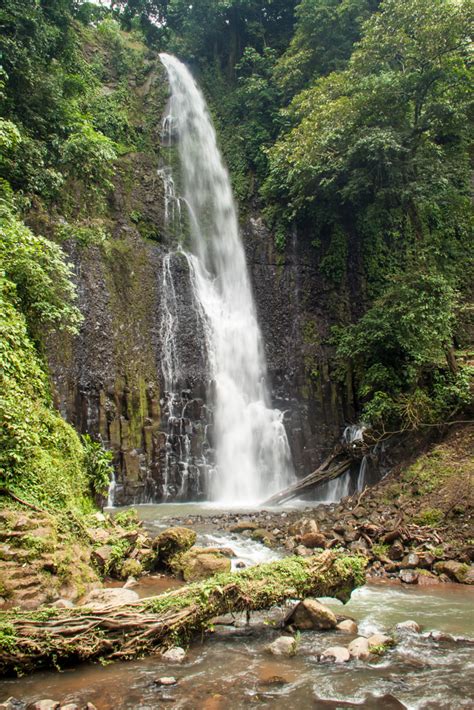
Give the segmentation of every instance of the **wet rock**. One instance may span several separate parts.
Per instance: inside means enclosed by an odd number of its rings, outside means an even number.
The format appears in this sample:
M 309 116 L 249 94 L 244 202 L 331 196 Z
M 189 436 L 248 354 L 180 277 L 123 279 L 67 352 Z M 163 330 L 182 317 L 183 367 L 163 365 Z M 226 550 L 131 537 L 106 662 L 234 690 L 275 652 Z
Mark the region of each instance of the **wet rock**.
M 105 588 L 93 590 L 88 593 L 82 601 L 82 605 L 95 609 L 107 606 L 118 606 L 131 603 L 139 599 L 139 595 L 132 590 L 123 588 Z
M 184 581 L 195 581 L 205 579 L 221 572 L 229 572 L 231 569 L 231 562 L 229 558 L 225 557 L 218 551 L 210 551 L 205 548 L 193 548 L 169 561 L 173 571 L 182 575 Z
M 246 568 L 246 563 L 240 560 L 236 562 L 235 567 L 238 569 L 242 569 Z
M 162 658 L 167 661 L 171 663 L 181 663 L 185 660 L 186 653 L 184 649 L 180 647 L 172 647 L 162 654 Z
M 387 555 L 391 561 L 396 561 L 401 560 L 404 556 L 404 546 L 399 540 L 395 540 L 389 549 Z
M 170 677 L 162 677 L 154 681 L 157 685 L 162 686 L 169 686 L 176 685 L 178 681 L 175 677 L 174 677 L 168 676 Z
M 429 586 L 435 584 L 440 584 L 442 581 L 442 579 L 434 574 L 423 569 L 423 572 L 419 574 L 418 578 L 418 582 L 417 582 L 419 586 Z
M 435 563 L 434 568 L 437 573 L 447 575 L 450 579 L 461 583 L 465 581 L 466 578 L 473 568 L 470 569 L 465 563 L 461 563 L 453 560 L 445 560 Z M 474 582 L 468 582 L 472 584 Z
M 399 573 L 399 577 L 402 582 L 406 584 L 417 584 L 418 582 L 419 573 L 417 571 L 410 569 L 402 569 Z
M 351 619 L 346 619 L 336 624 L 336 629 L 348 633 L 353 634 L 357 634 L 358 630 L 357 624 Z
M 390 636 L 380 633 L 376 633 L 371 636 L 367 639 L 368 643 L 369 650 L 372 651 L 375 649 L 379 649 L 383 647 L 393 646 L 393 640 Z
M 239 520 L 238 522 L 230 526 L 229 531 L 235 533 L 240 533 L 248 530 L 252 531 L 258 529 L 258 524 L 252 521 L 248 520 Z
M 396 630 L 403 633 L 407 632 L 410 633 L 421 633 L 421 628 L 418 623 L 413 620 L 406 620 L 408 621 L 401 622 L 396 625 Z
M 59 599 L 58 599 L 50 605 L 51 607 L 56 608 L 64 609 L 67 608 L 72 608 L 75 606 L 74 605 L 70 600 L 61 598 Z
M 370 657 L 370 653 L 368 639 L 364 637 L 358 637 L 349 644 L 348 649 L 350 656 L 358 660 L 365 660 Z
M 9 697 L 6 701 L 0 704 L 0 710 L 26 710 L 27 706 L 24 702 L 13 697 Z
M 308 548 L 312 549 L 317 548 L 325 548 L 327 543 L 326 538 L 322 533 L 315 533 L 307 533 L 302 536 L 300 540 L 301 544 Z
M 286 625 L 291 625 L 300 630 L 325 629 L 331 629 L 336 627 L 337 623 L 337 618 L 331 609 L 314 599 L 308 598 L 298 603 L 287 615 L 284 622 Z
M 409 568 L 417 568 L 419 565 L 420 560 L 419 556 L 415 553 L 410 553 L 403 559 L 403 563 L 404 567 Z
M 307 518 L 303 518 L 289 526 L 288 531 L 290 535 L 295 536 L 303 536 L 310 533 L 315 533 L 319 532 L 317 524 L 314 519 Z
M 186 552 L 195 544 L 197 536 L 195 531 L 182 527 L 175 527 L 164 530 L 153 542 L 153 548 L 158 550 L 158 560 L 162 563 L 167 564 L 170 559 L 178 554 Z
M 123 589 L 129 589 L 134 587 L 137 586 L 138 582 L 136 578 L 132 576 L 129 576 L 126 582 L 123 586 Z
M 259 528 L 252 532 L 251 537 L 254 540 L 271 547 L 276 543 L 276 539 L 274 534 L 268 530 L 263 528 Z
M 92 551 L 92 557 L 101 572 L 103 572 L 106 570 L 108 563 L 111 558 L 113 551 L 113 547 L 110 545 L 103 545 Z
M 259 679 L 258 685 L 263 686 L 274 686 L 272 687 L 285 685 L 289 682 L 284 678 L 278 675 L 274 675 Z
M 334 646 L 327 649 L 322 653 L 320 657 L 320 661 L 325 662 L 343 663 L 350 660 L 350 654 L 347 648 L 340 646 Z
M 60 707 L 60 703 L 56 701 L 49 699 L 44 699 L 35 703 L 31 706 L 31 710 L 56 710 Z
M 474 585 L 474 566 L 470 566 L 470 567 L 467 571 L 463 579 L 463 583 L 469 585 Z
M 80 710 L 80 706 L 75 703 L 67 703 L 69 704 L 62 705 L 60 706 L 60 710 Z
M 303 556 L 303 557 L 312 555 L 312 551 L 308 548 L 307 548 L 303 545 L 297 545 L 294 550 L 294 553 L 299 556 Z
M 279 656 L 293 656 L 296 651 L 296 642 L 294 638 L 290 636 L 281 636 L 267 646 L 267 650 L 274 655 Z

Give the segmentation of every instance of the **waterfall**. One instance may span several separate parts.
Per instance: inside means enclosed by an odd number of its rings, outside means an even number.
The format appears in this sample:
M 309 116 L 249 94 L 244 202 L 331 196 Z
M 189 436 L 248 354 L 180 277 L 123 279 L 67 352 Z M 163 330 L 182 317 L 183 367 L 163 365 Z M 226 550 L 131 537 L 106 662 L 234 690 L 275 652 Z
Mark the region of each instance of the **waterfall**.
M 209 484 L 211 498 L 218 501 L 254 503 L 289 483 L 293 477 L 291 457 L 281 411 L 271 408 L 266 382 L 266 368 L 261 337 L 229 178 L 218 149 L 215 132 L 203 96 L 185 65 L 173 56 L 161 53 L 160 58 L 168 73 L 171 92 L 169 114 L 166 118 L 167 146 L 177 141 L 180 163 L 179 202 L 186 207 L 189 245 L 181 245 L 188 262 L 192 291 L 202 320 L 208 361 L 211 399 L 214 412 L 214 427 L 216 466 Z M 169 187 L 165 199 L 170 199 Z

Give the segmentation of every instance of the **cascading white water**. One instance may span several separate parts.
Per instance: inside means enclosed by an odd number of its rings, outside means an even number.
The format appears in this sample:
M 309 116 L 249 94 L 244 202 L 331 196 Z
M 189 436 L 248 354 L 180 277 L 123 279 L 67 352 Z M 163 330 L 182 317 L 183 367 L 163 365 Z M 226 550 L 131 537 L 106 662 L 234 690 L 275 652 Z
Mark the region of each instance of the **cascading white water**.
M 210 486 L 212 499 L 229 502 L 255 503 L 290 482 L 293 476 L 290 453 L 281 411 L 270 408 L 266 382 L 266 369 L 261 339 L 230 182 L 217 145 L 216 137 L 204 98 L 186 66 L 173 56 L 161 53 L 160 58 L 167 71 L 171 88 L 170 111 L 165 123 L 170 136 L 177 136 L 181 170 L 181 197 L 188 210 L 191 245 L 190 253 L 185 252 L 189 265 L 192 289 L 203 318 L 213 395 L 217 468 Z

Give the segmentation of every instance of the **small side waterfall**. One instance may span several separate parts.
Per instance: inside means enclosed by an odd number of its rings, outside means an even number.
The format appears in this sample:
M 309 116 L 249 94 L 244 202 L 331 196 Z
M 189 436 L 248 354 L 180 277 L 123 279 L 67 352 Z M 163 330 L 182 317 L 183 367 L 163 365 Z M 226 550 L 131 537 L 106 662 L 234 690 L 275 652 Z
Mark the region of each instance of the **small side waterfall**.
M 167 218 L 175 221 L 181 205 L 185 208 L 187 229 L 182 229 L 182 243 L 189 239 L 189 248 L 180 247 L 188 263 L 191 288 L 203 329 L 210 381 L 208 397 L 213 410 L 213 436 L 215 444 L 215 468 L 208 469 L 208 494 L 212 499 L 224 502 L 254 503 L 289 483 L 293 477 L 291 457 L 281 411 L 271 408 L 266 382 L 266 367 L 262 344 L 230 182 L 217 146 L 216 135 L 203 97 L 187 68 L 176 57 L 161 53 L 160 58 L 168 73 L 171 91 L 169 115 L 165 118 L 166 146 L 177 140 L 180 163 L 179 179 L 174 182 L 169 169 L 161 172 L 165 183 L 165 208 Z M 163 264 L 163 288 L 166 292 L 162 332 L 164 357 L 163 372 L 167 390 L 172 393 L 179 378 L 179 362 L 176 356 L 174 312 L 176 297 L 170 267 L 171 253 Z M 181 186 L 176 197 L 175 182 Z

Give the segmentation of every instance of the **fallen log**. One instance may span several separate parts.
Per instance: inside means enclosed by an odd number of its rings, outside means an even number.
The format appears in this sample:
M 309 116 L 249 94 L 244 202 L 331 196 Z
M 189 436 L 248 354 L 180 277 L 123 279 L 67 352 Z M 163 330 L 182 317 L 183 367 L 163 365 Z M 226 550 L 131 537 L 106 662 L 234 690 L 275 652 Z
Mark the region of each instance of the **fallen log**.
M 241 572 L 217 575 L 208 580 L 160 595 L 120 606 L 109 606 L 94 610 L 83 607 L 72 609 L 45 608 L 41 610 L 20 612 L 14 609 L 0 614 L 0 672 L 8 674 L 16 673 L 20 674 L 43 667 L 58 667 L 78 661 L 127 659 L 164 650 L 176 644 L 186 644 L 194 634 L 205 631 L 213 617 L 226 613 L 261 610 L 293 598 L 300 599 L 312 596 L 330 596 L 347 602 L 353 589 L 364 583 L 365 558 L 327 551 L 320 555 L 306 558 L 293 557 L 247 569 Z
M 347 471 L 351 467 L 352 459 L 348 457 L 343 458 L 342 461 L 335 462 L 335 465 L 329 468 L 329 464 L 340 456 L 340 451 L 336 454 L 333 454 L 329 457 L 314 471 L 304 478 L 273 495 L 262 503 L 262 505 L 277 505 L 297 497 L 310 491 L 330 480 L 337 478 Z

